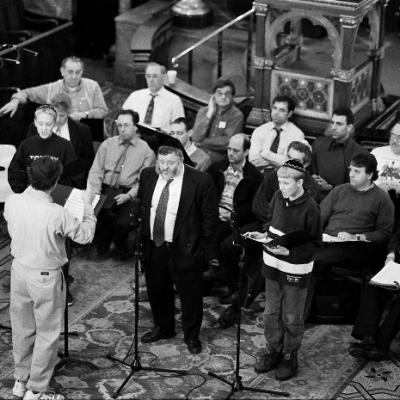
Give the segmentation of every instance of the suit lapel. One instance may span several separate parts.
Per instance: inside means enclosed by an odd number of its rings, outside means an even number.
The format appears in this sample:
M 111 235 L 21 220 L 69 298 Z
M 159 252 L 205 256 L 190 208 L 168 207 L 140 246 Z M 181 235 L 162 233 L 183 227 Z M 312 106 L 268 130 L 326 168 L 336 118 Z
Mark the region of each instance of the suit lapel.
M 70 118 L 69 117 L 67 122 L 70 136 L 70 141 L 74 149 L 78 149 L 77 148 L 79 137 L 79 133 L 77 129 L 77 126 L 74 121 Z
M 194 200 L 196 185 L 191 172 L 190 167 L 185 166 L 184 174 L 182 184 L 182 188 L 181 195 L 176 218 L 173 236 L 173 239 L 176 240 L 178 234 L 185 220 Z

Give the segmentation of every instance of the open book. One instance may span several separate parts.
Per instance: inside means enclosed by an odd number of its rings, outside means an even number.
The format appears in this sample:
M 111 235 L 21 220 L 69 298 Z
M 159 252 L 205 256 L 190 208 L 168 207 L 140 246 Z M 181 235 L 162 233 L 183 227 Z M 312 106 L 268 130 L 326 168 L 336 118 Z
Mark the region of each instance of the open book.
M 393 262 L 395 261 L 390 261 L 374 276 L 371 279 L 369 283 L 373 285 L 379 286 L 387 289 L 396 290 L 400 290 L 400 264 Z
M 299 246 L 312 240 L 310 236 L 307 232 L 301 231 L 294 231 L 287 234 L 272 239 L 268 237 L 262 238 L 257 238 L 249 235 L 243 234 L 242 236 L 246 238 L 246 239 L 250 239 L 264 244 L 269 247 L 275 247 L 279 245 L 288 249 L 290 249 L 294 247 Z
M 84 213 L 84 203 L 83 198 L 84 190 L 73 188 L 71 192 L 64 205 L 64 207 L 76 218 L 80 221 L 82 221 Z M 100 197 L 98 194 L 95 194 L 92 203 L 93 210 L 99 201 Z

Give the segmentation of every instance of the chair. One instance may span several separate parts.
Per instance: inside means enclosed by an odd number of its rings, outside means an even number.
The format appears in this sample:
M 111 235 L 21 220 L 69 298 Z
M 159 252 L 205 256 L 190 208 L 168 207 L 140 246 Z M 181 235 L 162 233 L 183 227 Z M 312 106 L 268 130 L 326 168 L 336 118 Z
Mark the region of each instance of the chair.
M 4 203 L 8 196 L 13 193 L 11 188 L 8 183 L 8 175 L 7 171 L 10 163 L 16 151 L 15 146 L 11 145 L 0 145 L 0 203 Z

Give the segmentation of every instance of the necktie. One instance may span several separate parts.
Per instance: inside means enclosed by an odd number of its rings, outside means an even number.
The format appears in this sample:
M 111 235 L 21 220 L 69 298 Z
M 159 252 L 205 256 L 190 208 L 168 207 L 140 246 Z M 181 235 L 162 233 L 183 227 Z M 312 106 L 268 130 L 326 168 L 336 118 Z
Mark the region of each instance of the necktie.
M 280 135 L 283 129 L 275 127 L 276 135 L 271 145 L 270 150 L 271 152 L 276 153 L 277 153 L 279 145 L 280 139 Z
M 122 169 L 126 159 L 127 151 L 129 147 L 129 143 L 124 145 L 124 148 L 119 157 L 116 163 L 110 179 L 110 186 L 115 188 L 119 188 L 120 174 L 121 176 Z
M 153 230 L 153 240 L 156 247 L 160 246 L 165 242 L 164 231 L 165 220 L 169 196 L 169 185 L 173 179 L 168 180 L 161 193 L 159 201 L 157 207 L 154 221 Z
M 152 120 L 154 108 L 154 99 L 156 95 L 151 94 L 151 99 L 148 105 L 145 116 L 144 121 L 145 124 L 150 125 L 152 124 Z

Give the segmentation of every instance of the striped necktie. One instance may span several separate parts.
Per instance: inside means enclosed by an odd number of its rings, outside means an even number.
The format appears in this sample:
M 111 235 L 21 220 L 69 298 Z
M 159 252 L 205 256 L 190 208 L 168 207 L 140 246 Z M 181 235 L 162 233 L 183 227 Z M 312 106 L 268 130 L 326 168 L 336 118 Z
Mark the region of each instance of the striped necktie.
M 275 129 L 276 133 L 276 135 L 271 145 L 270 150 L 271 152 L 276 153 L 277 153 L 279 146 L 280 139 L 280 135 L 282 131 L 282 128 L 279 128 L 275 127 L 272 129 Z
M 154 98 L 157 96 L 153 94 L 151 94 L 151 99 L 148 105 L 145 116 L 144 121 L 145 124 L 150 125 L 152 124 L 153 113 L 154 109 Z
M 153 228 L 153 240 L 156 247 L 160 246 L 164 243 L 165 239 L 164 233 L 165 220 L 167 208 L 169 197 L 169 186 L 173 179 L 168 180 L 163 189 L 160 196 L 156 211 Z

